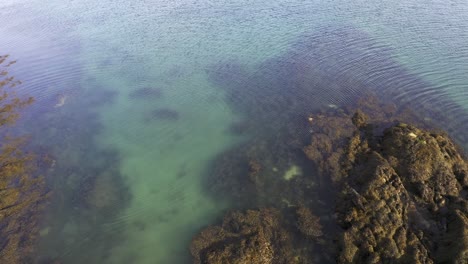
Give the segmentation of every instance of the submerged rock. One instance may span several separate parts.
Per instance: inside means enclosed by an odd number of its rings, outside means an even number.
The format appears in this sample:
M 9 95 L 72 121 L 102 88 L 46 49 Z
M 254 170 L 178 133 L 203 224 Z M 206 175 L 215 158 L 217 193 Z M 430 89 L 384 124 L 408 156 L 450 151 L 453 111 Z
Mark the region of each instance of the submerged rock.
M 158 108 L 160 109 L 156 109 L 148 113 L 147 114 L 145 117 L 145 121 L 158 120 L 176 121 L 177 120 L 180 118 L 180 113 L 172 109 L 166 108 Z
M 111 174 L 107 173 L 103 173 L 96 178 L 92 187 L 87 197 L 87 201 L 89 205 L 98 210 L 101 210 L 110 207 L 115 206 L 116 203 L 120 202 L 119 198 L 119 191 L 118 187 Z
M 157 99 L 162 97 L 163 96 L 163 92 L 161 89 L 157 88 L 147 87 L 142 87 L 144 88 L 140 88 L 136 89 L 129 93 L 129 98 L 134 99 Z
M 422 130 L 407 124 L 393 124 L 380 133 L 371 128 L 380 127 L 379 121 L 368 124 L 362 120 L 372 119 L 359 112 L 353 116 L 352 120 L 356 128 L 350 129 L 349 122 L 334 122 L 338 117 L 324 117 L 325 128 L 331 124 L 338 124 L 332 132 L 313 135 L 311 144 L 304 149 L 308 157 L 315 162 L 322 177 L 330 177 L 339 195 L 336 202 L 336 218 L 341 229 L 337 234 L 340 246 L 337 252 L 337 262 L 342 263 L 468 263 L 468 243 L 466 215 L 468 215 L 467 190 L 468 166 L 455 145 L 446 135 Z M 337 135 L 337 131 L 348 131 L 345 138 Z M 363 132 L 359 130 L 368 125 L 372 127 Z M 451 246 L 451 241 L 457 241 L 457 246 Z
M 306 263 L 307 255 L 307 248 L 298 247 L 294 240 L 294 234 L 286 223 L 284 218 L 279 210 L 272 208 L 267 208 L 258 210 L 247 210 L 245 213 L 237 211 L 232 212 L 226 215 L 221 226 L 214 226 L 206 228 L 192 240 L 190 250 L 194 258 L 194 263 L 199 264 L 203 263 L 210 264 L 222 264 L 226 263 L 247 264 L 288 263 Z
M 298 218 L 297 225 L 300 232 L 304 235 L 308 237 L 313 237 L 313 238 L 322 236 L 323 235 L 322 231 L 322 227 L 317 216 L 313 215 L 310 209 L 304 206 L 299 206 L 296 211 L 297 217 Z
M 360 110 L 333 111 L 308 116 L 311 134 L 310 144 L 302 148 L 309 164 L 314 170 L 308 170 L 286 182 L 282 178 L 272 161 L 281 160 L 282 155 L 293 152 L 280 152 L 277 140 L 252 142 L 251 146 L 236 149 L 222 160 L 222 171 L 217 171 L 217 184 L 224 183 L 223 191 L 233 187 L 238 199 L 268 197 L 269 209 L 252 210 L 227 214 L 222 225 L 205 228 L 192 242 L 191 250 L 195 263 L 468 263 L 468 164 L 460 150 L 446 134 L 428 130 L 426 125 L 408 111 L 398 111 L 393 107 L 383 106 L 371 101 L 362 101 Z M 312 188 L 310 182 L 316 180 L 319 188 Z M 294 164 L 295 159 L 288 159 L 288 164 Z M 286 206 L 275 201 L 288 201 Z M 289 171 L 287 165 L 279 171 Z M 417 124 L 419 128 L 401 121 Z

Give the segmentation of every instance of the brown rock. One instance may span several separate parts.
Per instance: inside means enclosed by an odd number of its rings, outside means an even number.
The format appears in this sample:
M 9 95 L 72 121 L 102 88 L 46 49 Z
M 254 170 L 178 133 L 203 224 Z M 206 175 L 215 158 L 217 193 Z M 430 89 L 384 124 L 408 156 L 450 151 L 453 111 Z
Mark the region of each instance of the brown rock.
M 319 237 L 323 235 L 322 231 L 322 227 L 317 216 L 313 215 L 310 209 L 304 206 L 299 206 L 296 211 L 297 217 L 298 217 L 297 226 L 301 233 L 308 237 L 313 237 L 311 238 Z
M 190 250 L 196 264 L 200 263 L 217 264 L 226 263 L 249 264 L 286 263 L 295 263 L 295 253 L 297 253 L 292 244 L 291 236 L 283 226 L 282 217 L 279 211 L 275 209 L 263 209 L 259 210 L 248 210 L 244 213 L 236 211 L 230 213 L 226 215 L 221 226 L 215 226 L 206 228 L 192 240 Z

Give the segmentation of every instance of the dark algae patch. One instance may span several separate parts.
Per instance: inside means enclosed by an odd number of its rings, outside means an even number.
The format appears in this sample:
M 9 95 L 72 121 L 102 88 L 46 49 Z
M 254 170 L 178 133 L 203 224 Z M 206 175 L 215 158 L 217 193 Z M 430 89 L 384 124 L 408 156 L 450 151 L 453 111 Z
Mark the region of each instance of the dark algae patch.
M 340 111 L 331 110 L 305 116 L 312 133 L 300 152 L 308 159 L 300 165 L 303 170 L 292 178 L 285 178 L 283 172 L 276 175 L 267 171 L 274 166 L 260 159 L 242 161 L 242 155 L 251 155 L 251 148 L 236 150 L 232 161 L 237 170 L 233 171 L 226 169 L 224 173 L 239 180 L 229 179 L 229 184 L 243 186 L 232 189 L 236 199 L 246 197 L 257 202 L 258 207 L 252 208 L 252 202 L 240 206 L 246 209 L 233 210 L 224 217 L 222 224 L 208 227 L 195 236 L 190 248 L 195 263 L 468 263 L 468 164 L 460 150 L 446 134 L 429 129 L 429 124 L 420 121 L 410 111 L 398 111 L 393 107 L 379 103 L 375 98 L 367 97 L 354 107 Z M 265 198 L 276 181 L 282 181 L 282 190 L 276 193 L 276 199 Z

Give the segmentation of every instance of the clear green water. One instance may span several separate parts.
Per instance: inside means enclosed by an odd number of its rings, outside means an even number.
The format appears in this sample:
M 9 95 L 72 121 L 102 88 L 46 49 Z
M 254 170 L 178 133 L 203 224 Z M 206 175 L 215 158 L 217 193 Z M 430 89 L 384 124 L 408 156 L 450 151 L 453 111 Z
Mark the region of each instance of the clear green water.
M 307 79 L 321 78 L 325 84 L 323 90 L 313 91 L 312 108 L 329 104 L 342 104 L 361 89 L 356 83 L 374 83 L 377 91 L 388 93 L 403 102 L 416 102 L 418 106 L 440 104 L 436 109 L 452 120 L 448 129 L 453 134 L 463 134 L 466 115 L 460 108 L 468 108 L 468 18 L 468 4 L 460 0 L 447 2 L 431 1 L 381 1 L 375 4 L 364 1 L 164 1 L 92 1 L 88 0 L 14 1 L 0 2 L 0 52 L 19 60 L 13 73 L 25 83 L 21 91 L 36 96 L 37 103 L 25 117 L 23 132 L 34 135 L 34 143 L 52 152 L 57 164 L 47 176 L 55 194 L 41 233 L 41 259 L 58 259 L 64 263 L 184 263 L 189 261 L 188 245 L 192 236 L 202 227 L 216 220 L 229 206 L 229 201 L 213 198 L 203 186 L 212 162 L 220 153 L 241 142 L 259 136 L 278 125 L 260 124 L 255 132 L 238 135 L 229 132 L 229 126 L 247 116 L 228 102 L 223 84 L 235 83 L 251 87 L 237 101 L 248 101 L 250 97 L 262 97 L 255 90 L 262 80 L 276 85 L 275 76 L 287 77 L 291 67 L 281 63 L 302 63 L 312 58 L 316 59 Z M 223 77 L 222 63 L 242 65 L 242 78 Z M 135 90 L 144 87 L 157 88 L 161 96 L 130 96 Z M 172 115 L 150 115 L 156 109 L 169 110 Z M 335 75 L 346 77 L 349 82 L 332 82 Z M 104 184 L 96 185 L 96 177 L 103 180 Z M 400 74 L 399 69 L 404 69 L 408 74 Z M 60 107 L 60 97 L 66 98 Z M 118 178 L 118 184 L 108 184 Z

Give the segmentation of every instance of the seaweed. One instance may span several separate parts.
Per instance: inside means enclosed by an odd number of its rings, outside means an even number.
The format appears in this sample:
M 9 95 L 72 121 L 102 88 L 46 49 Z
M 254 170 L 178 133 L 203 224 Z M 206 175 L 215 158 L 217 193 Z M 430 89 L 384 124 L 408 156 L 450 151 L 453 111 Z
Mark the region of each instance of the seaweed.
M 51 164 L 39 155 L 29 151 L 29 143 L 25 137 L 17 136 L 8 136 L 8 126 L 14 126 L 20 115 L 20 110 L 33 102 L 33 97 L 21 98 L 15 93 L 14 88 L 22 83 L 8 74 L 9 67 L 17 61 L 7 62 L 8 56 L 0 56 L 0 101 L 0 188 L 0 263 L 27 263 L 36 250 L 36 243 L 39 232 L 39 222 L 42 217 L 43 210 L 48 197 L 48 190 L 45 185 L 43 176 L 39 173 L 45 172 L 41 166 Z

